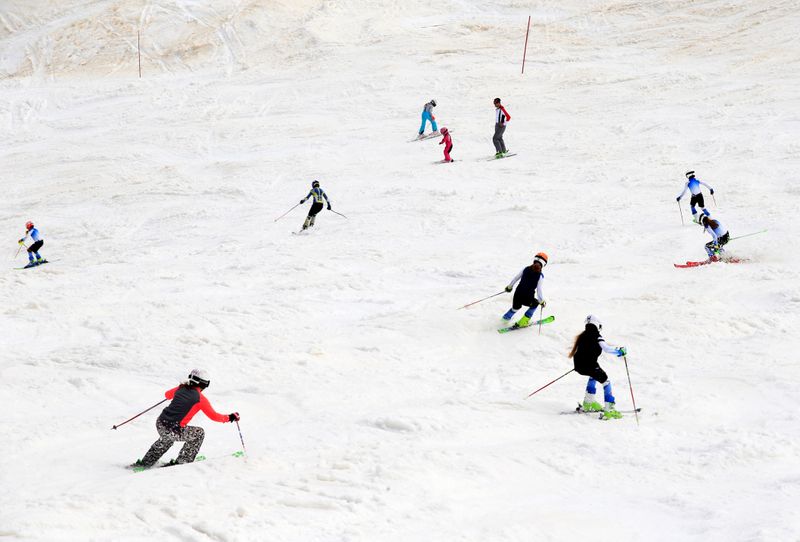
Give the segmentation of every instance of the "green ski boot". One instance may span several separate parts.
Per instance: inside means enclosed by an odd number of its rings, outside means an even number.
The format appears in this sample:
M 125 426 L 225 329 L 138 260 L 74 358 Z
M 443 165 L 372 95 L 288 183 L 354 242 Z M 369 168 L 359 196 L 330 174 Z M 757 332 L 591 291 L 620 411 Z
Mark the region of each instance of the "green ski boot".
M 602 416 L 602 419 L 618 419 L 622 418 L 622 414 L 615 409 L 615 403 L 606 403 L 605 409 Z
M 530 322 L 530 318 L 527 316 L 523 316 L 520 320 L 516 322 L 515 326 L 518 327 L 526 327 L 528 326 Z
M 598 412 L 603 411 L 603 407 L 599 403 L 595 401 L 591 402 L 584 401 L 582 405 L 582 410 L 588 412 Z
M 495 159 L 498 159 L 503 157 L 503 156 L 502 152 L 496 152 L 495 157 Z

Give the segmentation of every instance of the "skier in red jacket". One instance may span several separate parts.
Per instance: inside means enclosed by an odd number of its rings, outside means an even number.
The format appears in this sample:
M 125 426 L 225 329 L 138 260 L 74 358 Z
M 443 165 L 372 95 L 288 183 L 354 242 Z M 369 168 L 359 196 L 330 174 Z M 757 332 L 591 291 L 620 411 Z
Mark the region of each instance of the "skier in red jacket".
M 451 150 L 452 152 L 453 145 L 451 136 L 447 128 L 442 127 L 440 131 L 443 137 L 439 144 L 445 144 L 444 153 L 444 158 L 443 162 L 452 162 L 453 160 L 450 155 Z
M 496 117 L 495 130 L 493 138 L 493 142 L 496 150 L 495 158 L 504 158 L 508 153 L 503 137 L 507 124 L 511 120 L 510 116 L 502 104 L 500 98 L 495 98 L 494 102 Z
M 205 370 L 193 369 L 189 375 L 187 381 L 165 392 L 165 398 L 173 400 L 162 412 L 156 422 L 159 438 L 150 448 L 143 458 L 135 462 L 132 467 L 152 467 L 165 452 L 177 441 L 185 442 L 176 460 L 170 460 L 169 465 L 188 463 L 193 462 L 204 440 L 204 428 L 187 425 L 196 413 L 201 410 L 212 420 L 220 423 L 237 421 L 241 418 L 238 413 L 224 414 L 217 413 L 202 392 L 211 382 Z

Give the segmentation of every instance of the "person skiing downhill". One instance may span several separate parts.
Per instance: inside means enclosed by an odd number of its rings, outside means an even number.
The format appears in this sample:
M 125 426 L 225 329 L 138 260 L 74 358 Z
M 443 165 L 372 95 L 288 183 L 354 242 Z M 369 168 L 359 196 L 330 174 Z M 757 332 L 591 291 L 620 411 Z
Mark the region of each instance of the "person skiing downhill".
M 19 239 L 18 243 L 23 246 L 27 238 L 30 236 L 33 242 L 27 249 L 29 262 L 24 268 L 28 268 L 48 262 L 38 252 L 43 245 L 44 241 L 38 230 L 34 225 L 32 221 L 28 221 L 25 226 L 26 228 L 26 233 L 23 238 Z
M 309 227 L 314 226 L 316 215 L 323 209 L 323 198 L 327 204 L 327 209 L 332 210 L 331 204 L 326 193 L 320 188 L 320 184 L 316 179 L 312 183 L 312 188 L 306 197 L 300 200 L 300 204 L 304 204 L 307 199 L 313 198 L 314 201 L 310 209 L 307 217 L 303 225 L 302 229 L 305 230 Z
M 724 251 L 723 246 L 729 242 L 730 238 L 729 231 L 723 226 L 721 222 L 707 215 L 703 215 L 700 220 L 701 224 L 704 228 L 704 232 L 709 233 L 712 237 L 712 241 L 705 244 L 705 249 L 709 257 L 709 261 L 717 261 Z
M 493 138 L 493 142 L 496 150 L 495 158 L 501 158 L 508 154 L 503 137 L 507 124 L 512 119 L 502 104 L 500 98 L 494 98 L 495 114 L 495 130 Z
M 611 382 L 607 375 L 600 366 L 598 360 L 603 351 L 621 357 L 627 354 L 625 347 L 615 347 L 608 344 L 600 334 L 603 325 L 595 315 L 588 315 L 585 320 L 585 330 L 576 337 L 569 356 L 573 359 L 574 369 L 577 373 L 589 377 L 582 406 L 583 410 L 591 412 L 603 411 L 603 419 L 621 418 L 622 414 L 615 409 L 615 399 L 612 392 Z M 603 385 L 605 406 L 603 407 L 596 401 L 596 381 Z
M 688 189 L 691 192 L 690 205 L 692 216 L 692 220 L 697 223 L 700 223 L 700 219 L 697 216 L 698 212 L 694 206 L 699 205 L 702 210 L 702 214 L 708 216 L 710 215 L 709 211 L 705 208 L 704 201 L 704 197 L 700 185 L 706 186 L 709 190 L 712 196 L 714 193 L 714 189 L 708 184 L 697 179 L 694 171 L 687 171 L 685 175 L 687 179 L 686 185 L 681 193 L 675 200 L 679 202 Z
M 433 108 L 437 105 L 435 100 L 433 99 L 425 104 L 422 111 L 421 116 L 421 124 L 419 130 L 419 139 L 423 136 L 427 122 L 431 121 L 432 133 L 438 132 L 438 127 L 434 116 L 432 112 Z
M 200 427 L 187 425 L 200 409 L 212 420 L 221 423 L 238 421 L 240 417 L 238 413 L 222 414 L 216 412 L 202 392 L 210 385 L 209 373 L 200 369 L 195 369 L 190 372 L 187 380 L 176 387 L 165 392 L 165 397 L 171 400 L 170 404 L 163 410 L 156 422 L 156 428 L 160 438 L 150 448 L 142 459 L 137 460 L 131 467 L 150 468 L 171 448 L 175 441 L 185 442 L 176 460 L 171 460 L 168 465 L 182 464 L 193 462 L 204 440 L 204 430 Z
M 522 269 L 505 288 L 505 292 L 511 292 L 516 282 L 520 281 L 514 293 L 512 307 L 501 317 L 506 321 L 510 321 L 516 312 L 524 305 L 529 307 L 522 318 L 514 324 L 514 327 L 527 327 L 536 309 L 540 304 L 543 309 L 546 305 L 543 296 L 543 286 L 544 276 L 542 271 L 548 262 L 548 255 L 541 252 L 536 254 L 531 265 Z
M 453 149 L 453 145 L 451 135 L 446 127 L 441 127 L 441 134 L 444 138 L 440 141 L 439 145 L 445 144 L 444 153 L 444 162 L 452 162 L 453 160 L 450 155 L 450 153 Z

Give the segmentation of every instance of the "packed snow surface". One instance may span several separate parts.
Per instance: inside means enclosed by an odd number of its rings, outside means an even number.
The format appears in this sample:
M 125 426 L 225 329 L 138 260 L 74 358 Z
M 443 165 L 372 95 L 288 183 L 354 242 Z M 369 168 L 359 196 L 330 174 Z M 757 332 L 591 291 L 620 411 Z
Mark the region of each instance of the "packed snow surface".
M 247 1 L 5 0 L 0 7 L 0 230 L 7 247 L 5 271 L 0 273 L 0 540 L 83 541 L 549 541 L 800 540 L 800 438 L 798 342 L 800 286 L 796 212 L 800 202 L 800 5 L 796 2 L 564 0 L 558 2 L 314 0 Z M 219 412 L 239 411 L 247 459 L 230 456 L 242 447 L 235 425 L 194 418 L 206 431 L 202 463 L 134 474 L 125 468 L 154 442 L 158 407 L 114 432 L 110 428 L 157 402 L 195 366 L 211 372 L 207 397 Z M 528 400 L 526 395 L 572 368 L 566 353 L 589 312 L 602 318 L 606 340 L 629 348 L 628 367 L 640 416 L 605 422 L 569 412 L 583 396 L 585 379 L 572 373 Z M 504 294 L 462 311 L 459 306 L 497 292 L 540 250 L 549 253 L 544 294 L 555 323 L 502 335 L 495 332 L 512 296 Z M 706 206 L 735 236 L 769 230 L 728 244 L 746 262 L 677 270 L 672 263 L 703 259 L 707 236 L 688 219 L 688 196 L 676 204 L 688 168 L 716 189 Z M 414 143 L 423 104 L 433 97 L 438 123 L 453 130 L 454 164 L 442 164 L 438 139 Z M 317 178 L 343 217 L 324 210 L 312 232 L 297 236 L 309 203 L 274 221 L 307 194 Z M 33 220 L 45 238 L 46 266 L 23 271 L 24 252 L 12 260 L 26 220 Z M 515 157 L 491 162 L 495 97 L 501 97 L 512 117 L 505 138 Z M 621 410 L 632 406 L 623 360 L 603 356 Z M 532 21 L 524 76 L 519 73 L 528 14 Z M 137 30 L 141 36 L 141 80 L 138 75 Z

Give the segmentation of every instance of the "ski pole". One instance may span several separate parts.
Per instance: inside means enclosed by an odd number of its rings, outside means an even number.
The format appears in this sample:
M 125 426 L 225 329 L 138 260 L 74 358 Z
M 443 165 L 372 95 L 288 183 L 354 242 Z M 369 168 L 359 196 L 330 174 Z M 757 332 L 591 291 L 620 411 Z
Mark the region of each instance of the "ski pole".
M 682 209 L 680 205 L 680 204 L 679 200 L 677 203 L 679 208 L 679 210 L 681 217 L 682 225 L 685 225 L 684 218 L 682 213 Z
M 334 211 L 331 208 L 330 211 L 345 218 L 345 219 L 349 218 L 344 215 L 338 212 Z
M 712 198 L 714 202 L 715 208 L 717 207 L 717 203 L 714 195 L 712 192 Z
M 473 305 L 505 293 L 505 290 L 502 291 L 484 298 L 474 302 L 470 303 L 458 308 L 457 310 L 463 309 Z
M 731 238 L 729 241 L 730 241 L 759 234 L 766 232 L 767 231 L 766 229 L 760 231 L 743 235 Z
M 303 203 L 298 203 L 290 209 L 285 213 L 274 220 L 274 222 L 276 222 L 287 215 L 290 212 L 295 208 L 302 204 Z
M 541 309 L 540 314 L 539 325 L 538 334 L 541 335 L 542 322 L 544 319 L 544 306 L 542 306 L 542 311 Z
M 22 243 L 20 243 L 17 251 L 14 258 L 16 259 L 18 256 L 21 250 L 25 245 Z
M 236 422 L 237 429 L 239 433 L 241 443 L 242 445 L 243 451 L 246 455 L 246 450 L 239 424 L 239 422 L 237 419 Z
M 626 356 L 623 356 L 623 358 L 625 365 L 629 386 L 630 391 L 636 419 L 637 423 L 637 427 L 639 425 L 638 412 L 636 405 L 631 383 L 630 376 Z
M 574 371 L 575 370 L 574 368 L 557 378 L 553 380 L 547 384 L 541 387 L 528 395 L 527 398 L 528 398 L 537 393 L 543 389 L 554 383 Z
M 115 430 L 119 427 L 125 424 L 126 424 L 134 419 L 147 412 L 158 406 L 168 400 L 167 398 L 166 398 L 161 401 L 143 411 L 129 419 L 119 424 L 112 426 L 111 430 Z

